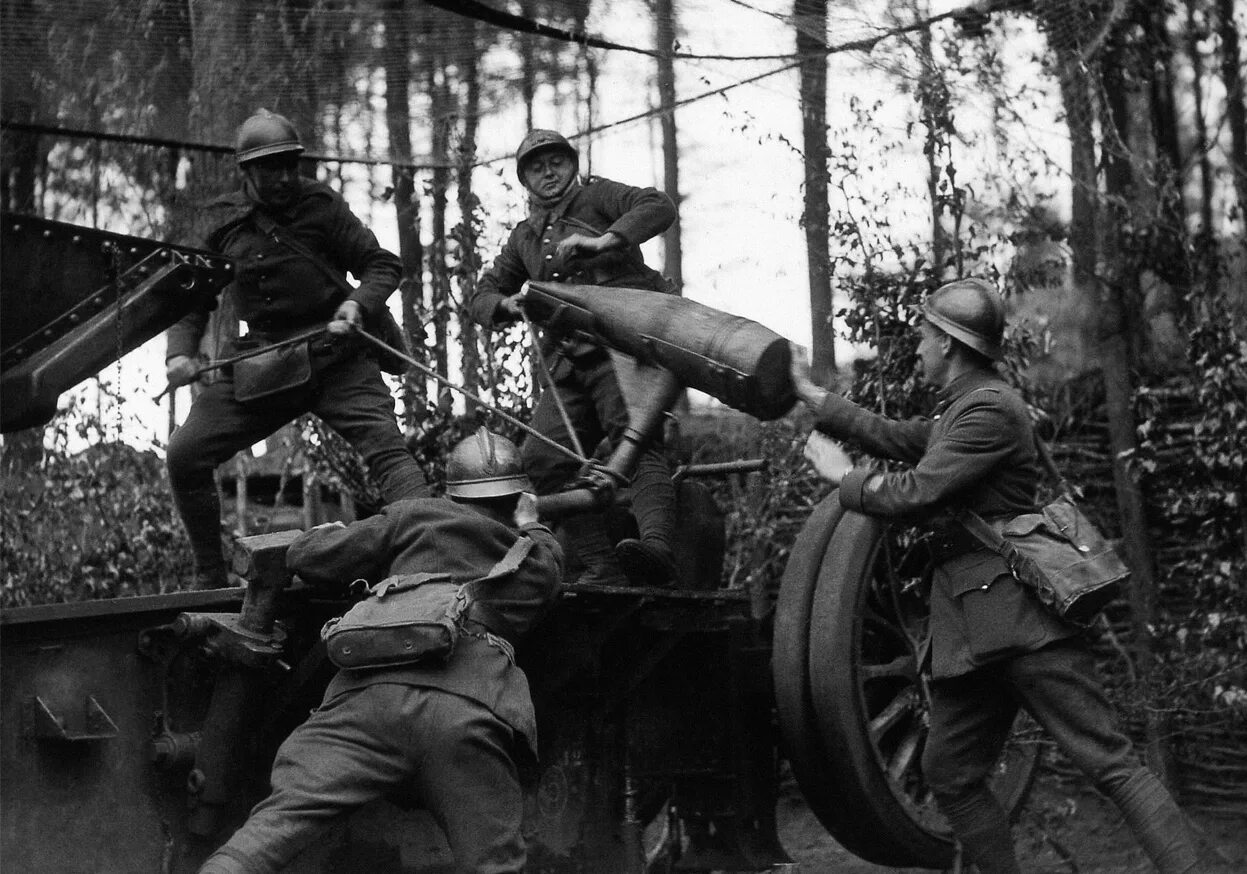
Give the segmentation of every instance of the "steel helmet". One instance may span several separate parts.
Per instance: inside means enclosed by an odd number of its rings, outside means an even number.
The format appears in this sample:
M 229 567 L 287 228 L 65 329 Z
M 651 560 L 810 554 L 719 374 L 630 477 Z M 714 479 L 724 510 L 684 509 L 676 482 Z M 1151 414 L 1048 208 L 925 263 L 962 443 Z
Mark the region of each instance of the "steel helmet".
M 472 435 L 460 441 L 449 454 L 446 469 L 446 494 L 452 497 L 468 499 L 481 499 L 503 497 L 532 490 L 532 484 L 525 472 L 519 451 L 514 443 L 482 426 Z
M 301 154 L 304 150 L 295 127 L 286 117 L 261 108 L 257 113 L 246 119 L 238 129 L 236 141 L 236 160 L 240 165 L 257 159 L 285 153 Z
M 557 150 L 567 152 L 573 159 L 578 161 L 578 152 L 565 137 L 555 131 L 540 129 L 534 129 L 525 136 L 516 152 L 516 160 L 517 172 L 522 175 L 526 159 L 534 153 L 541 150 Z
M 929 295 L 923 306 L 923 315 L 929 323 L 961 342 L 992 360 L 1000 360 L 1005 316 L 1003 300 L 993 284 L 981 279 L 967 278 L 942 285 Z

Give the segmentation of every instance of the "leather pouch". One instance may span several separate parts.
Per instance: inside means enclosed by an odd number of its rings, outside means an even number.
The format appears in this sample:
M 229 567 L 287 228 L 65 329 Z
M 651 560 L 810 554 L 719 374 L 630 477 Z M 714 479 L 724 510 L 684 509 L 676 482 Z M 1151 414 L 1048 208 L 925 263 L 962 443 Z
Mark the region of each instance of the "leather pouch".
M 458 617 L 465 605 L 460 594 L 461 586 L 449 581 L 449 574 L 418 573 L 391 577 L 372 587 L 368 596 L 356 604 L 344 616 L 328 621 L 321 632 L 330 659 L 338 668 L 355 669 L 427 662 L 444 662 L 452 654 L 459 634 Z
M 260 400 L 291 389 L 303 386 L 310 382 L 312 372 L 309 345 L 305 342 L 271 350 L 233 364 L 234 398 L 241 402 Z

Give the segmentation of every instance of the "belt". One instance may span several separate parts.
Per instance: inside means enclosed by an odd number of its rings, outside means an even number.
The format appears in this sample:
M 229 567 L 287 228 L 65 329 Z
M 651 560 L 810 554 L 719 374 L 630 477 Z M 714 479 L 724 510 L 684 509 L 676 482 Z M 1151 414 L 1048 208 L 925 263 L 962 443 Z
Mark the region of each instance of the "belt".
M 938 565 L 985 548 L 981 541 L 965 530 L 959 531 L 952 530 L 931 535 L 928 539 L 928 547 L 931 553 L 932 562 Z

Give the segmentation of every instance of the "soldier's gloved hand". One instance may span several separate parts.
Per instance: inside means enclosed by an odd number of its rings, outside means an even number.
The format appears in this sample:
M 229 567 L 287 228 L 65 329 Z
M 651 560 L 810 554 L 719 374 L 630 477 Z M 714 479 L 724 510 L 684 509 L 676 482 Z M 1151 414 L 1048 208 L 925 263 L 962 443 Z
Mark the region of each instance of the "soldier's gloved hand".
M 813 431 L 809 435 L 802 454 L 812 465 L 820 476 L 833 485 L 838 486 L 854 465 L 851 458 L 838 442 L 817 431 Z
M 555 254 L 555 260 L 564 264 L 577 256 L 586 255 L 593 255 L 621 248 L 626 242 L 623 237 L 611 230 L 606 233 L 595 237 L 579 233 L 575 233 L 562 240 L 556 245 Z
M 363 311 L 361 306 L 357 301 L 347 300 L 340 305 L 326 328 L 327 332 L 334 335 L 342 335 L 351 333 L 361 327 L 363 322 Z
M 534 494 L 527 492 L 520 492 L 513 516 L 513 520 L 517 528 L 523 528 L 538 524 L 538 514 L 537 499 Z
M 166 377 L 169 387 L 174 388 L 189 384 L 198 378 L 198 373 L 201 363 L 198 358 L 182 355 L 176 355 L 166 360 Z

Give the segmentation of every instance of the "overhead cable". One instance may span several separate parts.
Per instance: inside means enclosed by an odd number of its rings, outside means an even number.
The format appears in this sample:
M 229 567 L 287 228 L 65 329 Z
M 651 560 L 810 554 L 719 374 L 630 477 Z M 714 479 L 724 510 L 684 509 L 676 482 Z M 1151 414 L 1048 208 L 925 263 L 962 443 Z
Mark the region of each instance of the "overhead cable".
M 509 30 L 537 35 L 576 44 L 612 50 L 625 51 L 657 58 L 662 57 L 703 60 L 780 60 L 793 58 L 795 53 L 755 55 L 725 55 L 669 52 L 618 43 L 590 35 L 582 31 L 572 31 L 546 24 L 529 18 L 499 10 L 477 0 L 424 0 L 428 4 L 452 13 Z

